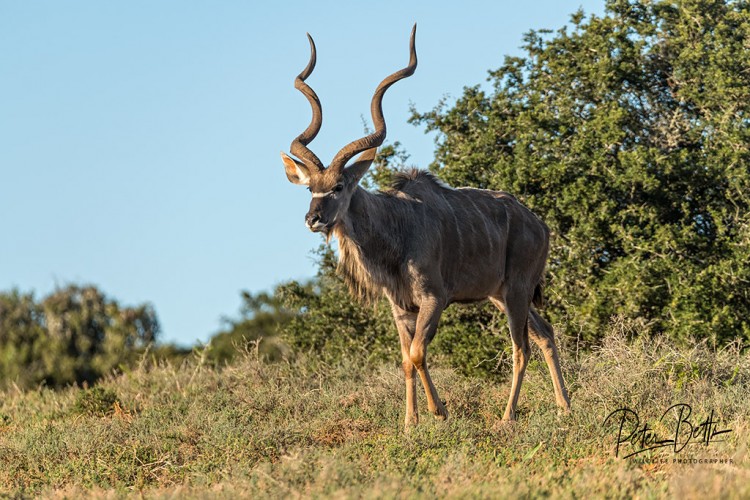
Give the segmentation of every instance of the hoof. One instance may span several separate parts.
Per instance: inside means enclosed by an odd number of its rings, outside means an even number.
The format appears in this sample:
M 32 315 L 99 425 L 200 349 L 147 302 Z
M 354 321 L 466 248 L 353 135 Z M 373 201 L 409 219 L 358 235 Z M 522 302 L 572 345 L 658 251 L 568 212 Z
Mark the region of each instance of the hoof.
M 414 416 L 413 418 L 408 418 L 405 420 L 404 427 L 404 432 L 408 434 L 411 430 L 412 429 L 416 427 L 418 423 L 418 417 Z
M 570 402 L 566 400 L 561 400 L 563 401 L 557 401 L 558 416 L 559 415 L 561 415 L 566 416 L 571 414 L 571 407 Z
M 445 407 L 445 401 L 441 401 L 443 402 L 439 402 L 437 406 L 432 412 L 438 420 L 439 420 L 443 421 L 447 419 L 449 415 Z
M 512 413 L 506 412 L 502 418 L 502 422 L 503 424 L 516 422 L 517 418 L 517 416 L 515 412 Z

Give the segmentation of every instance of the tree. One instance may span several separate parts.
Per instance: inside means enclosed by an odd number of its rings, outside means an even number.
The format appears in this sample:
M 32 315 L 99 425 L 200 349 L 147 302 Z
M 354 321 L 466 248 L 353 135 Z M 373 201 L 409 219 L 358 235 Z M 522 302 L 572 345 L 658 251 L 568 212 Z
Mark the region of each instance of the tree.
M 741 336 L 750 340 L 750 51 L 750 7 L 747 1 L 685 0 L 681 2 L 609 0 L 604 18 L 574 13 L 571 26 L 556 31 L 531 31 L 524 39 L 524 57 L 507 57 L 501 68 L 490 72 L 491 91 L 469 86 L 452 106 L 446 100 L 431 111 L 413 114 L 412 121 L 438 133 L 436 155 L 431 170 L 452 184 L 505 190 L 517 195 L 549 224 L 555 236 L 549 263 L 548 311 L 555 323 L 567 325 L 571 334 L 580 328 L 586 339 L 596 340 L 614 315 L 642 320 L 650 331 L 669 334 L 676 339 L 707 338 L 722 342 Z
M 0 388 L 3 381 L 15 381 L 21 387 L 28 387 L 45 379 L 47 372 L 44 365 L 43 358 L 46 347 L 42 308 L 36 303 L 32 294 L 23 294 L 16 290 L 0 294 Z
M 15 290 L 9 293 L 0 293 L 0 384 L 14 382 L 21 387 L 29 387 L 42 383 L 55 387 L 76 383 L 91 383 L 100 377 L 131 362 L 148 345 L 155 341 L 159 332 L 159 323 L 153 308 L 147 304 L 131 307 L 123 307 L 115 300 L 108 298 L 94 286 L 69 285 L 53 292 L 37 303 L 31 294 L 22 294 Z

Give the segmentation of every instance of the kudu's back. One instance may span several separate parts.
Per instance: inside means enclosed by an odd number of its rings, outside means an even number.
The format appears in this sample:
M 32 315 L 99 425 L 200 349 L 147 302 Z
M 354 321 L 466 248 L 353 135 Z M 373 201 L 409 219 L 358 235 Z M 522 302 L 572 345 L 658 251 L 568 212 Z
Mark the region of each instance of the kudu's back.
M 422 275 L 422 279 L 415 280 L 415 286 L 443 287 L 448 302 L 470 302 L 501 295 L 503 286 L 509 279 L 516 281 L 520 278 L 527 282 L 531 294 L 542 280 L 548 248 L 549 232 L 545 225 L 513 196 L 505 192 L 468 188 L 455 189 L 447 186 L 425 171 L 412 171 L 398 176 L 391 195 L 399 196 L 412 205 L 408 215 L 410 222 L 401 223 L 407 254 L 403 256 L 413 269 L 411 273 Z M 406 243 L 415 240 L 420 244 Z

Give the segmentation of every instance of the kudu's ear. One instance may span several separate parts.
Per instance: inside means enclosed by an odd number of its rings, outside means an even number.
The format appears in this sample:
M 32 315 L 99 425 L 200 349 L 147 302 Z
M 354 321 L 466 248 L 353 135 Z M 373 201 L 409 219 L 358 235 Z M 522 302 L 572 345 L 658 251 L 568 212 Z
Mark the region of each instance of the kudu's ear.
M 281 157 L 284 164 L 286 176 L 290 182 L 300 185 L 309 185 L 310 181 L 310 170 L 305 164 L 292 158 L 283 152 L 281 152 Z
M 353 164 L 345 168 L 344 174 L 356 183 L 360 182 L 359 181 L 369 168 L 376 157 L 377 151 L 377 147 L 366 150 L 362 153 Z

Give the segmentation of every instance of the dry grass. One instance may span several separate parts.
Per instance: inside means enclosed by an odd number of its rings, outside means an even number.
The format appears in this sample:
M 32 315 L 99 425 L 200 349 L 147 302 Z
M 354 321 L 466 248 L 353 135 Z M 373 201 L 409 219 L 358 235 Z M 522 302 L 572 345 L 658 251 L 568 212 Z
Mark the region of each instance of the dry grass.
M 750 496 L 749 425 L 750 357 L 736 348 L 715 350 L 702 343 L 678 350 L 663 342 L 641 339 L 627 342 L 622 324 L 597 351 L 576 355 L 570 350 L 563 350 L 566 377 L 571 388 L 574 411 L 570 416 L 558 416 L 546 367 L 535 354 L 522 390 L 519 422 L 504 426 L 500 421 L 509 385 L 465 377 L 435 365 L 433 376 L 452 417 L 440 423 L 423 413 L 420 425 L 406 437 L 403 433 L 403 380 L 396 364 L 369 371 L 354 364 L 311 370 L 305 361 L 265 365 L 250 355 L 224 370 L 207 369 L 198 359 L 181 367 L 146 366 L 107 381 L 94 390 L 11 392 L 0 395 L 0 496 L 91 497 L 110 498 L 143 494 L 151 498 L 219 497 L 414 497 L 426 495 L 454 497 L 610 497 L 746 498 Z M 697 415 L 706 416 L 712 409 L 721 426 L 732 430 L 722 442 L 690 446 L 677 455 L 667 448 L 638 456 L 648 461 L 614 457 L 614 429 L 603 427 L 605 415 L 624 405 L 635 409 L 660 432 L 667 432 L 669 425 L 657 423 L 660 415 L 673 403 L 689 403 Z M 674 463 L 675 458 L 723 460 L 727 463 Z

